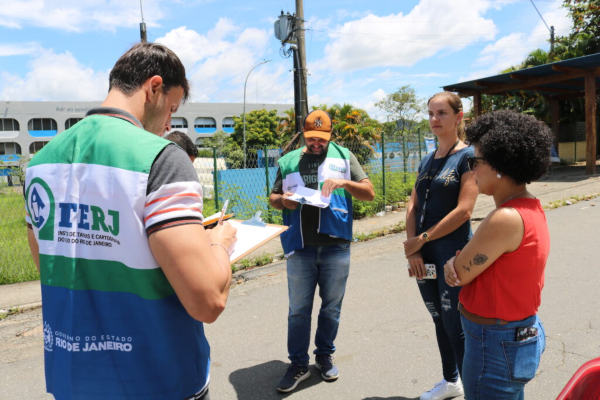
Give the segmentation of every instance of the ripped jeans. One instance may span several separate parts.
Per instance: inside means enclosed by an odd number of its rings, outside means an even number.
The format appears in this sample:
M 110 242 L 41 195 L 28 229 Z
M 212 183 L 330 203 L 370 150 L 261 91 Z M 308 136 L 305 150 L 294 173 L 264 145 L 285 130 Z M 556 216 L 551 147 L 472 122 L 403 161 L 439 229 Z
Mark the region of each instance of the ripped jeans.
M 421 252 L 425 263 L 432 263 L 436 265 L 437 279 L 431 279 L 417 280 L 421 296 L 434 322 L 437 341 L 442 363 L 443 378 L 449 382 L 456 382 L 461 374 L 465 347 L 465 339 L 461 323 L 461 316 L 458 310 L 460 287 L 451 287 L 444 281 L 444 265 L 446 261 L 455 255 L 456 251 L 462 249 L 466 243 L 459 241 L 442 239 L 426 243 Z

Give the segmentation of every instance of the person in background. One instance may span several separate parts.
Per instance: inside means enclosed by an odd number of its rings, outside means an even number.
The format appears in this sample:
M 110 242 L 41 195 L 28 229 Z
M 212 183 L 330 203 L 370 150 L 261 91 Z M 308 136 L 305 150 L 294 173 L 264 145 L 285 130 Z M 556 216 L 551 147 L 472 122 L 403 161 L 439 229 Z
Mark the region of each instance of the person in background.
M 375 195 L 373 185 L 350 150 L 331 142 L 332 122 L 330 115 L 321 110 L 313 110 L 304 120 L 304 134 L 306 146 L 289 153 L 279 160 L 279 170 L 269 199 L 272 206 L 283 211 L 283 222 L 290 228 L 280 236 L 287 262 L 289 300 L 288 331 L 287 343 L 290 365 L 277 387 L 280 392 L 292 392 L 299 383 L 310 376 L 308 351 L 311 331 L 311 317 L 315 290 L 319 285 L 319 295 L 322 301 L 318 319 L 315 341 L 315 367 L 320 370 L 322 378 L 328 381 L 337 380 L 339 373 L 332 356 L 336 349 L 334 342 L 338 331 L 342 302 L 349 273 L 353 218 L 352 197 L 365 201 L 372 201 Z M 287 199 L 298 186 L 321 191 L 322 196 L 331 198 L 330 207 L 320 208 Z
M 437 400 L 455 397 L 462 394 L 461 372 L 464 349 L 464 336 L 457 307 L 460 288 L 448 286 L 443 279 L 443 269 L 446 261 L 467 244 L 472 234 L 470 219 L 477 195 L 477 189 L 474 178 L 468 169 L 467 158 L 473 155 L 473 150 L 464 143 L 462 102 L 456 94 L 449 92 L 440 92 L 431 97 L 428 102 L 429 125 L 439 144 L 438 149 L 423 158 L 419 167 L 416 183 L 407 206 L 406 229 L 408 239 L 403 244 L 409 266 L 408 275 L 416 278 L 419 290 L 426 307 L 433 319 L 438 347 L 442 363 L 443 379 L 429 391 L 422 394 L 420 400 Z M 426 268 L 428 264 L 432 270 L 429 277 Z M 438 277 L 433 279 L 433 272 Z
M 469 400 L 524 399 L 524 385 L 535 376 L 545 345 L 544 328 L 537 315 L 544 283 L 544 273 L 550 245 L 548 226 L 540 201 L 527 191 L 527 184 L 540 178 L 546 173 L 550 165 L 552 134 L 547 125 L 530 116 L 510 111 L 496 111 L 479 117 L 467 129 L 467 138 L 474 147 L 474 156 L 468 160 L 480 192 L 493 197 L 496 207 L 482 222 L 472 239 L 456 257 L 451 258 L 445 266 L 445 281 L 453 287 L 463 286 L 460 296 L 460 310 L 466 339 L 463 372 L 465 397 Z
M 184 152 L 177 146 L 161 137 L 181 103 L 190 96 L 184 66 L 174 52 L 159 44 L 138 43 L 120 57 L 110 73 L 109 93 L 101 106 L 90 110 L 84 119 L 55 138 L 33 157 L 26 172 L 26 208 L 30 249 L 41 276 L 43 312 L 46 388 L 57 399 L 208 399 L 210 349 L 201 324 L 214 322 L 224 309 L 228 297 L 231 275 L 229 256 L 236 242 L 236 230 L 227 222 L 206 233 L 202 225 L 202 192 L 197 175 Z
M 190 138 L 184 133 L 180 131 L 172 131 L 164 138 L 175 143 L 184 150 L 190 159 L 193 164 L 198 155 L 198 150 Z

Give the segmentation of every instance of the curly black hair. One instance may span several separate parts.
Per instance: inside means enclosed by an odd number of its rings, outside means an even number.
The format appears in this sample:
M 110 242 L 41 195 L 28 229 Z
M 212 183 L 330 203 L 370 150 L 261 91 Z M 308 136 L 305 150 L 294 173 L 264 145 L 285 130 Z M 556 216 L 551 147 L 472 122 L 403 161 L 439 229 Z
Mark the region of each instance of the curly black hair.
M 551 158 L 552 133 L 547 125 L 531 116 L 507 110 L 501 110 L 482 115 L 466 127 L 466 136 L 470 144 L 477 147 L 488 164 L 496 171 L 511 178 L 518 184 L 529 183 L 542 177 L 548 170 Z

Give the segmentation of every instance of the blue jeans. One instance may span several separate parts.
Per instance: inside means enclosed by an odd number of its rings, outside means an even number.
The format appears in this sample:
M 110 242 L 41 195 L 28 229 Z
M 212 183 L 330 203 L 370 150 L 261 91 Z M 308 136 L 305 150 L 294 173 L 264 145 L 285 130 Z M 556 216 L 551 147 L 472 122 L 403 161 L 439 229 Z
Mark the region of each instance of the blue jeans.
M 307 246 L 303 249 L 297 251 L 287 259 L 288 288 L 289 294 L 288 336 L 288 348 L 289 358 L 293 364 L 302 365 L 308 365 L 309 359 L 308 351 L 310 342 L 311 318 L 314 296 L 317 285 L 319 286 L 319 295 L 322 301 L 318 319 L 318 323 L 315 340 L 315 354 L 333 354 L 336 349 L 334 343 L 339 325 L 341 308 L 349 273 L 350 259 L 350 243 L 328 246 Z
M 523 320 L 511 322 L 505 325 L 481 325 L 470 321 L 462 316 L 462 322 L 465 335 L 465 354 L 463 368 L 463 382 L 466 400 L 491 399 L 524 399 L 524 385 L 534 377 L 540 362 L 541 355 L 545 349 L 545 334 L 543 325 L 537 316 L 534 315 Z M 529 339 L 519 342 L 515 341 L 517 327 L 533 327 L 537 328 L 538 335 Z
M 431 279 L 417 280 L 419 290 L 422 298 L 434 322 L 437 342 L 442 364 L 442 370 L 444 379 L 449 382 L 456 382 L 462 374 L 462 368 L 464 352 L 464 336 L 458 309 L 460 288 L 447 285 L 444 279 L 444 265 L 446 261 L 455 255 L 456 250 L 462 249 L 466 243 L 462 241 L 441 239 L 426 244 L 421 252 L 425 263 L 432 263 L 436 265 L 437 279 Z

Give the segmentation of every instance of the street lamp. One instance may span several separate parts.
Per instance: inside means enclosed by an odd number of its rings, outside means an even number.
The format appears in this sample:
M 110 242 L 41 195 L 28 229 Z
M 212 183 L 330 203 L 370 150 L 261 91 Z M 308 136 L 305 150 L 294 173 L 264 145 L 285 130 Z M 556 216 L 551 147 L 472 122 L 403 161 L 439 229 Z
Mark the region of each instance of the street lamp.
M 264 64 L 271 61 L 272 60 L 265 60 L 255 65 L 247 74 L 244 86 L 244 92 L 243 113 L 243 150 L 244 154 L 243 158 L 244 162 L 244 169 L 246 169 L 246 119 L 245 115 L 246 95 L 246 87 L 247 81 L 251 72 L 257 67 L 262 64 Z

